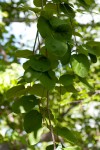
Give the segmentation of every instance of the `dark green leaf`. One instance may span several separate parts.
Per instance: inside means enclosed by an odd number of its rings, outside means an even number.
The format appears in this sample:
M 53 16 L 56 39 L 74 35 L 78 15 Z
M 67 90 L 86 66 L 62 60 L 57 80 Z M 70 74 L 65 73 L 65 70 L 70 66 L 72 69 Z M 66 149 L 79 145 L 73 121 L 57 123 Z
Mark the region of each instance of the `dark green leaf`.
M 94 41 L 90 41 L 86 43 L 86 47 L 89 53 L 97 56 L 100 56 L 100 42 Z
M 43 73 L 33 70 L 31 67 L 29 68 L 25 71 L 24 76 L 25 81 L 29 82 L 27 83 L 33 82 L 39 79 L 42 74 Z
M 17 85 L 19 86 L 15 86 L 8 90 L 6 93 L 7 98 L 11 98 L 12 97 L 17 96 L 18 93 L 22 92 L 22 94 L 24 89 L 25 89 L 24 85 Z
M 69 86 L 65 86 L 67 92 L 70 92 L 74 93 L 78 92 L 73 85 L 67 85 Z
M 59 30 L 62 31 L 67 31 L 67 29 L 68 21 L 63 19 L 58 18 L 54 16 L 49 20 L 51 21 L 49 21 L 51 25 L 54 29 L 58 29 L 59 32 Z
M 49 23 L 50 22 L 43 17 L 39 17 L 37 26 L 38 30 L 43 38 L 46 38 L 47 36 L 51 36 L 52 31 L 51 30 Z
M 41 129 L 42 123 L 42 117 L 40 113 L 36 110 L 31 110 L 30 112 L 26 113 L 25 117 L 24 118 L 24 128 L 27 133 L 29 133 L 33 131 L 34 132 L 36 132 L 40 127 Z
M 59 82 L 65 86 L 71 85 L 73 83 L 74 75 L 66 74 L 64 75 L 62 75 L 59 80 Z
M 23 67 L 26 71 L 30 66 L 30 65 L 29 60 L 27 61 L 23 64 Z
M 50 77 L 48 73 L 42 73 L 41 78 L 40 76 L 40 81 L 43 86 L 48 90 L 49 90 L 53 89 L 55 85 L 55 81 Z
M 71 17 L 74 18 L 75 17 L 75 13 L 71 6 L 67 3 L 63 3 L 65 4 L 60 4 L 60 8 L 62 12 L 63 11 L 66 15 Z
M 45 57 L 40 55 L 36 55 L 32 57 L 31 57 L 29 61 L 29 63 L 32 69 L 33 69 L 37 71 L 44 72 L 50 69 L 50 61 Z
M 31 95 L 26 95 L 28 96 L 24 96 L 17 100 L 13 103 L 12 108 L 15 113 L 25 113 L 26 111 L 30 111 L 34 106 L 39 104 L 39 101 L 35 96 Z
M 40 84 L 34 84 L 33 87 L 30 88 L 29 93 L 37 96 L 43 97 L 47 97 L 47 90 Z
M 95 63 L 97 62 L 97 57 L 94 55 L 89 53 L 89 55 L 91 59 L 92 62 Z
M 68 47 L 68 50 L 63 57 L 60 58 L 60 60 L 63 66 L 64 65 L 65 65 L 69 63 L 70 62 L 71 52 L 71 51 Z
M 73 132 L 71 132 L 68 128 L 64 127 L 56 126 L 54 129 L 54 133 L 59 136 L 61 136 L 61 137 L 66 139 L 69 143 L 76 144 L 77 140 L 74 135 Z
M 90 64 L 88 59 L 87 56 L 86 56 L 83 54 L 77 54 L 79 55 L 75 54 L 71 57 L 71 64 L 72 68 L 75 73 L 76 74 L 81 77 L 83 78 L 87 76 L 88 75 L 89 67 L 90 69 Z

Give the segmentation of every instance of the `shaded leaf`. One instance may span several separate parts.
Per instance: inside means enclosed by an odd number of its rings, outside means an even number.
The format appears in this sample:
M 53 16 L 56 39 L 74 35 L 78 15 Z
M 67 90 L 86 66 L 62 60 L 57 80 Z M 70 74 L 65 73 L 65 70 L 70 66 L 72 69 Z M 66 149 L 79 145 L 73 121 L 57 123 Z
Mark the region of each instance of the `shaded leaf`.
M 49 26 L 49 21 L 47 20 L 43 17 L 39 17 L 37 25 L 38 30 L 43 38 L 47 38 L 46 37 L 51 35 L 52 32 L 51 31 L 50 24 Z
M 54 16 L 52 18 L 51 17 L 49 21 L 51 25 L 54 29 L 58 29 L 58 31 L 67 31 L 67 27 L 68 23 L 66 19 L 65 21 L 63 18 L 63 20 Z
M 60 8 L 62 12 L 63 12 L 68 16 L 72 17 L 73 19 L 75 17 L 75 13 L 73 9 L 68 3 L 63 3 L 65 4 L 60 4 Z
M 35 95 L 42 97 L 47 97 L 47 89 L 46 89 L 40 84 L 35 84 L 30 88 L 29 93 Z
M 65 86 L 71 85 L 73 83 L 74 75 L 66 74 L 65 74 L 61 76 L 59 80 L 59 82 Z
M 97 56 L 100 56 L 100 42 L 94 41 L 90 41 L 85 44 L 87 45 L 85 45 L 89 53 Z
M 42 117 L 40 113 L 36 110 L 31 110 L 31 111 L 25 114 L 24 121 L 24 128 L 27 133 L 34 132 L 36 132 L 40 127 L 41 129 L 42 123 Z
M 89 53 L 89 55 L 91 59 L 92 62 L 95 63 L 97 62 L 97 57 L 94 55 Z
M 65 86 L 67 92 L 70 92 L 74 93 L 78 92 L 73 85 L 67 85 L 69 86 Z
M 34 106 L 39 104 L 39 101 L 35 96 L 31 95 L 26 95 L 28 96 L 24 96 L 14 102 L 12 106 L 13 112 L 18 113 L 26 113 L 24 112 L 29 111 L 34 107 L 36 107 Z
M 61 137 L 66 139 L 69 143 L 76 144 L 77 140 L 74 135 L 73 132 L 71 132 L 68 128 L 64 127 L 56 126 L 54 129 L 54 133 L 58 135 L 58 136 L 62 136 Z
M 41 78 L 40 76 L 40 81 L 43 86 L 48 90 L 49 90 L 53 89 L 55 85 L 55 81 L 50 77 L 48 73 L 42 73 Z
M 15 86 L 9 89 L 6 93 L 7 98 L 11 98 L 12 97 L 17 96 L 18 93 L 21 92 L 23 93 L 24 88 L 25 89 L 24 85 L 17 85 L 19 86 Z
M 40 55 L 36 55 L 30 58 L 29 63 L 32 68 L 33 69 L 37 71 L 44 72 L 50 69 L 50 61 L 45 57 Z
M 40 78 L 40 77 L 42 74 L 43 73 L 33 70 L 30 66 L 26 71 L 25 69 L 24 76 L 25 81 L 29 82 L 27 83 L 33 82 Z
M 63 66 L 64 65 L 65 65 L 69 63 L 70 62 L 71 52 L 70 48 L 68 48 L 68 49 L 64 56 L 60 58 L 60 60 Z

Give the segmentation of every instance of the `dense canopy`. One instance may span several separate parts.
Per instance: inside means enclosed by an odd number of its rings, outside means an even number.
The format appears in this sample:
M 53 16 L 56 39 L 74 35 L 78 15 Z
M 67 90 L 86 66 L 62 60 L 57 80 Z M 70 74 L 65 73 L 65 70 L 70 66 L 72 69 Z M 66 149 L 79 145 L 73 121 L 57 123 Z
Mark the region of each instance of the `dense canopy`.
M 0 149 L 11 150 L 63 150 L 100 150 L 100 18 L 100 2 L 96 0 L 34 0 L 0 0 Z

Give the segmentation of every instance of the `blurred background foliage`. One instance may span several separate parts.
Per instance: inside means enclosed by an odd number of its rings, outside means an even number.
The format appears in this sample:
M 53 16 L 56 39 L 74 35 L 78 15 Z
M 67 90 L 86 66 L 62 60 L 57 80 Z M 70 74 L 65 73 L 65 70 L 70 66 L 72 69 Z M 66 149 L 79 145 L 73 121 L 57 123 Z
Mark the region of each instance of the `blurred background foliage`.
M 35 150 L 33 149 L 40 150 L 44 150 L 47 144 L 51 144 L 49 134 L 43 140 L 43 135 L 49 131 L 44 128 L 39 130 L 36 139 L 34 133 L 26 134 L 26 132 L 24 131 L 22 123 L 23 123 L 22 116 L 16 114 L 12 112 L 12 104 L 15 99 L 8 99 L 4 93 L 11 87 L 17 84 L 24 71 L 21 64 L 26 60 L 16 58 L 15 50 L 23 50 L 27 49 L 32 50 L 34 43 L 36 30 L 36 26 L 33 25 L 36 24 L 36 17 L 32 9 L 34 7 L 31 1 L 21 0 L 0 0 L 0 149 L 3 150 Z M 88 78 L 90 85 L 94 87 L 96 91 L 91 91 L 87 85 L 82 83 L 77 80 L 77 85 L 75 82 L 75 87 L 80 91 L 78 94 L 76 93 L 65 92 L 65 94 L 61 96 L 55 92 L 51 95 L 50 100 L 51 98 L 50 104 L 53 110 L 54 116 L 65 126 L 71 126 L 72 130 L 80 132 L 78 140 L 83 150 L 100 150 L 100 58 L 98 58 L 97 62 L 92 64 L 91 67 Z M 72 0 L 71 3 L 74 3 L 74 7 L 76 14 L 75 26 L 77 45 L 84 43 L 87 39 L 91 40 L 95 40 L 100 41 L 100 3 L 96 0 L 91 2 L 89 9 L 86 8 L 81 0 Z M 32 33 L 26 30 L 33 27 Z M 83 50 L 82 45 L 78 50 Z M 39 137 L 41 137 L 40 143 L 38 143 Z M 62 71 L 66 71 L 66 67 L 62 70 Z M 32 145 L 36 144 L 34 149 Z M 18 29 L 19 33 L 15 33 Z M 61 67 L 58 71 L 59 72 L 61 71 Z M 59 110 L 57 109 L 59 105 Z

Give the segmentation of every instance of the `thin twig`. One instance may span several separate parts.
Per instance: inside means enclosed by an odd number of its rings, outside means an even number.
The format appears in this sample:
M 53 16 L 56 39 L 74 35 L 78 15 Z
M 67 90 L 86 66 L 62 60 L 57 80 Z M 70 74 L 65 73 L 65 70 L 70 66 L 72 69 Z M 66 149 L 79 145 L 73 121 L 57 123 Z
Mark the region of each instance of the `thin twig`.
M 36 40 L 37 42 L 38 35 L 38 31 L 37 31 L 34 44 L 33 48 L 33 52 L 35 52 Z
M 55 138 L 52 125 L 51 122 L 50 112 L 49 105 L 49 92 L 47 92 L 47 104 L 48 116 L 50 126 L 50 130 L 53 142 L 54 146 L 54 150 L 56 150 L 56 145 Z

